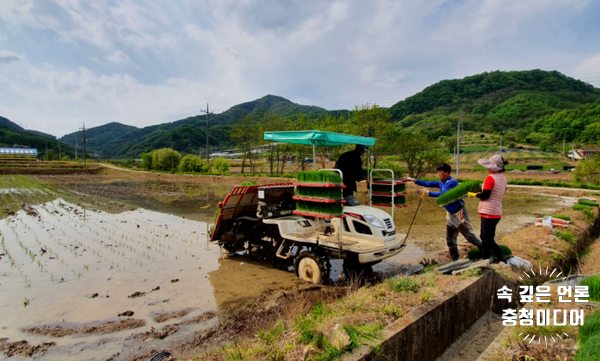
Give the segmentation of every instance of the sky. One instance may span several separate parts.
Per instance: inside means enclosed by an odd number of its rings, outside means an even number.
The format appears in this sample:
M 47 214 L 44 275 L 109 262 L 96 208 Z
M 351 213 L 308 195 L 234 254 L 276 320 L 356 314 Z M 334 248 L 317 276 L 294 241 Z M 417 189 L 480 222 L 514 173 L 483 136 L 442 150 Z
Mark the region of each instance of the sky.
M 140 127 L 172 121 L 199 114 L 209 104 L 210 110 L 219 113 L 234 105 L 260 98 L 268 94 L 278 95 L 300 104 L 320 106 L 327 109 L 352 109 L 356 105 L 369 103 L 387 107 L 441 80 L 459 78 L 488 71 L 541 69 L 558 71 L 600 87 L 600 1 L 536 0 L 372 0 L 368 1 L 288 0 L 182 0 L 160 1 L 131 0 L 0 0 L 0 114 L 23 127 L 61 136 L 74 131 L 84 123 L 88 128 L 114 122 Z

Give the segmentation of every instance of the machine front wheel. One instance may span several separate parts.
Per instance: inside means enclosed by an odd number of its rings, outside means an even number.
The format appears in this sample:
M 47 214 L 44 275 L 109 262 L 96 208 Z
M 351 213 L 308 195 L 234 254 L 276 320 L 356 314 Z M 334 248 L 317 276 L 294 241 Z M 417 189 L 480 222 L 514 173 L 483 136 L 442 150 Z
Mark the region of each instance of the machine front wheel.
M 322 284 L 325 273 L 323 266 L 323 264 L 317 256 L 311 252 L 302 252 L 296 259 L 295 267 L 296 273 L 298 277 L 306 281 L 311 282 L 315 284 Z

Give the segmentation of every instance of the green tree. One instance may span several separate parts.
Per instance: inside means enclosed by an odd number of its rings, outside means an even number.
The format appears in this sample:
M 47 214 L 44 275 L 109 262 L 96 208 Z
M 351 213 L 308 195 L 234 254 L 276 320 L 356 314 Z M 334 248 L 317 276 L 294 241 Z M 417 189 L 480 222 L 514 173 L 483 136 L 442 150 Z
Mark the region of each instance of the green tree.
M 229 167 L 230 167 L 229 163 L 226 159 L 222 157 L 219 157 L 212 161 L 212 168 L 213 168 L 218 172 L 222 174 L 229 172 Z
M 148 152 L 146 153 L 142 153 L 140 157 L 141 157 L 142 161 L 141 160 L 140 167 L 142 167 L 144 169 L 149 170 L 153 169 L 153 163 L 152 165 L 153 159 L 153 152 Z
M 162 148 L 152 152 L 152 165 L 154 169 L 165 171 L 174 170 L 176 169 L 181 160 L 181 154 L 178 152 L 170 148 Z
M 441 145 L 439 142 L 431 141 L 426 134 L 418 133 L 395 129 L 387 134 L 385 138 L 387 146 L 387 151 L 392 152 L 398 156 L 406 165 L 407 174 L 411 177 L 421 177 L 434 170 L 440 164 L 448 161 L 448 156 L 440 149 Z
M 255 115 L 251 114 L 247 114 L 238 120 L 231 130 L 230 135 L 231 139 L 237 142 L 238 147 L 243 155 L 241 173 L 244 173 L 247 158 L 252 171 L 253 168 L 253 154 L 252 150 L 259 144 L 261 132 Z
M 64 162 L 67 162 L 71 160 L 71 159 L 68 155 L 64 155 L 66 156 L 63 156 L 61 160 Z
M 197 172 L 208 173 L 210 170 L 209 166 L 203 158 L 197 157 L 196 160 L 195 171 Z
M 382 139 L 384 135 L 394 129 L 393 125 L 390 121 L 391 117 L 386 108 L 382 108 L 375 104 L 363 104 L 365 105 L 355 106 L 354 110 L 352 113 L 352 121 L 356 126 L 356 135 L 378 139 Z M 384 146 L 383 142 L 379 141 L 371 148 L 370 152 L 373 157 L 373 166 L 376 167 L 379 154 Z
M 261 123 L 261 139 L 264 139 L 263 135 L 265 131 L 283 131 L 291 129 L 292 125 L 290 120 L 269 112 L 262 112 L 260 116 L 261 118 L 260 125 Z M 278 173 L 279 169 L 279 163 L 285 163 L 285 156 L 281 157 L 286 153 L 285 150 L 290 148 L 284 143 L 269 142 L 266 155 L 270 170 L 270 175 Z M 282 173 L 284 164 L 282 164 Z
M 317 128 L 315 120 L 310 117 L 311 116 L 301 113 L 296 115 L 294 122 L 294 130 L 313 130 Z M 300 161 L 301 165 L 301 169 L 304 171 L 306 167 L 305 158 L 312 158 L 312 146 L 296 144 L 291 147 L 296 155 L 296 159 Z
M 578 164 L 575 170 L 573 177 L 576 182 L 582 182 L 596 184 L 600 184 L 600 156 L 594 156 L 594 157 L 586 159 L 581 160 Z
M 181 160 L 178 166 L 179 171 L 184 172 L 197 172 L 197 157 L 193 155 L 185 155 Z

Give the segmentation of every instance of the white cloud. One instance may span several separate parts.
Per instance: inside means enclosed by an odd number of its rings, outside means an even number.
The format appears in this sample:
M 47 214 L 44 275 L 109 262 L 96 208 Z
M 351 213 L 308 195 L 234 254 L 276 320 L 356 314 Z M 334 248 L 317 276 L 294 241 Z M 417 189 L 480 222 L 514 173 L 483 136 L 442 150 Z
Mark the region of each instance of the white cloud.
M 600 25 L 590 21 L 584 31 L 575 28 L 590 14 L 599 13 L 592 0 L 571 1 L 555 0 L 480 0 L 450 1 L 374 0 L 370 2 L 355 0 L 209 0 L 204 2 L 181 0 L 166 3 L 146 0 L 114 0 L 107 2 L 76 0 L 0 0 L 0 29 L 7 29 L 0 40 L 0 47 L 28 54 L 26 59 L 14 53 L 11 67 L 0 67 L 0 97 L 11 100 L 0 103 L 0 115 L 24 118 L 34 123 L 28 127 L 48 132 L 65 132 L 85 118 L 97 125 L 112 121 L 143 126 L 196 114 L 209 102 L 213 110 L 222 111 L 233 105 L 269 94 L 281 95 L 291 100 L 333 108 L 352 108 L 354 104 L 368 102 L 388 106 L 441 79 L 456 78 L 485 71 L 542 68 L 549 65 L 593 61 L 587 67 L 569 68 L 565 73 L 591 77 L 600 75 L 593 62 L 598 56 L 595 41 L 600 35 Z
M 0 51 L 0 63 L 9 63 L 21 60 L 25 59 L 24 55 L 19 55 L 13 52 L 7 51 Z
M 116 51 L 115 51 L 110 55 L 106 57 L 106 60 L 110 63 L 111 63 L 119 65 L 132 65 L 133 63 L 129 56 L 122 51 L 118 50 Z

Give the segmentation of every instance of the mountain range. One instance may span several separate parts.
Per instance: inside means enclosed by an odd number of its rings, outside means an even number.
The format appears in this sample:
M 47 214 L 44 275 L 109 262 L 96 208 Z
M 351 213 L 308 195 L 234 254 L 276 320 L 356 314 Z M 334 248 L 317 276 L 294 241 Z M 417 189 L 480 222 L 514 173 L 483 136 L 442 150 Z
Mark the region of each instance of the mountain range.
M 500 71 L 488 72 L 459 79 L 443 80 L 428 87 L 416 94 L 396 103 L 388 109 L 391 119 L 401 127 L 427 132 L 435 139 L 452 136 L 455 132 L 457 122 L 463 118 L 463 129 L 482 132 L 513 131 L 515 140 L 532 143 L 560 141 L 564 140 L 592 143 L 600 142 L 600 89 L 556 71 L 531 70 L 527 71 Z M 115 122 L 87 129 L 86 133 L 88 150 L 101 157 L 122 157 L 137 158 L 142 153 L 164 147 L 171 147 L 185 153 L 203 152 L 206 140 L 206 115 L 197 115 L 176 121 L 140 128 Z M 229 136 L 230 127 L 245 115 L 265 111 L 284 117 L 291 117 L 302 112 L 314 119 L 329 115 L 351 119 L 352 113 L 346 110 L 331 111 L 315 106 L 300 105 L 278 96 L 268 95 L 259 99 L 234 106 L 223 113 L 210 115 L 210 147 L 236 147 Z M 0 145 L 12 143 L 38 145 L 51 141 L 52 136 L 38 132 L 25 130 L 7 119 L 0 117 Z M 69 150 L 75 146 L 75 140 L 83 138 L 81 132 L 64 135 L 59 139 Z

